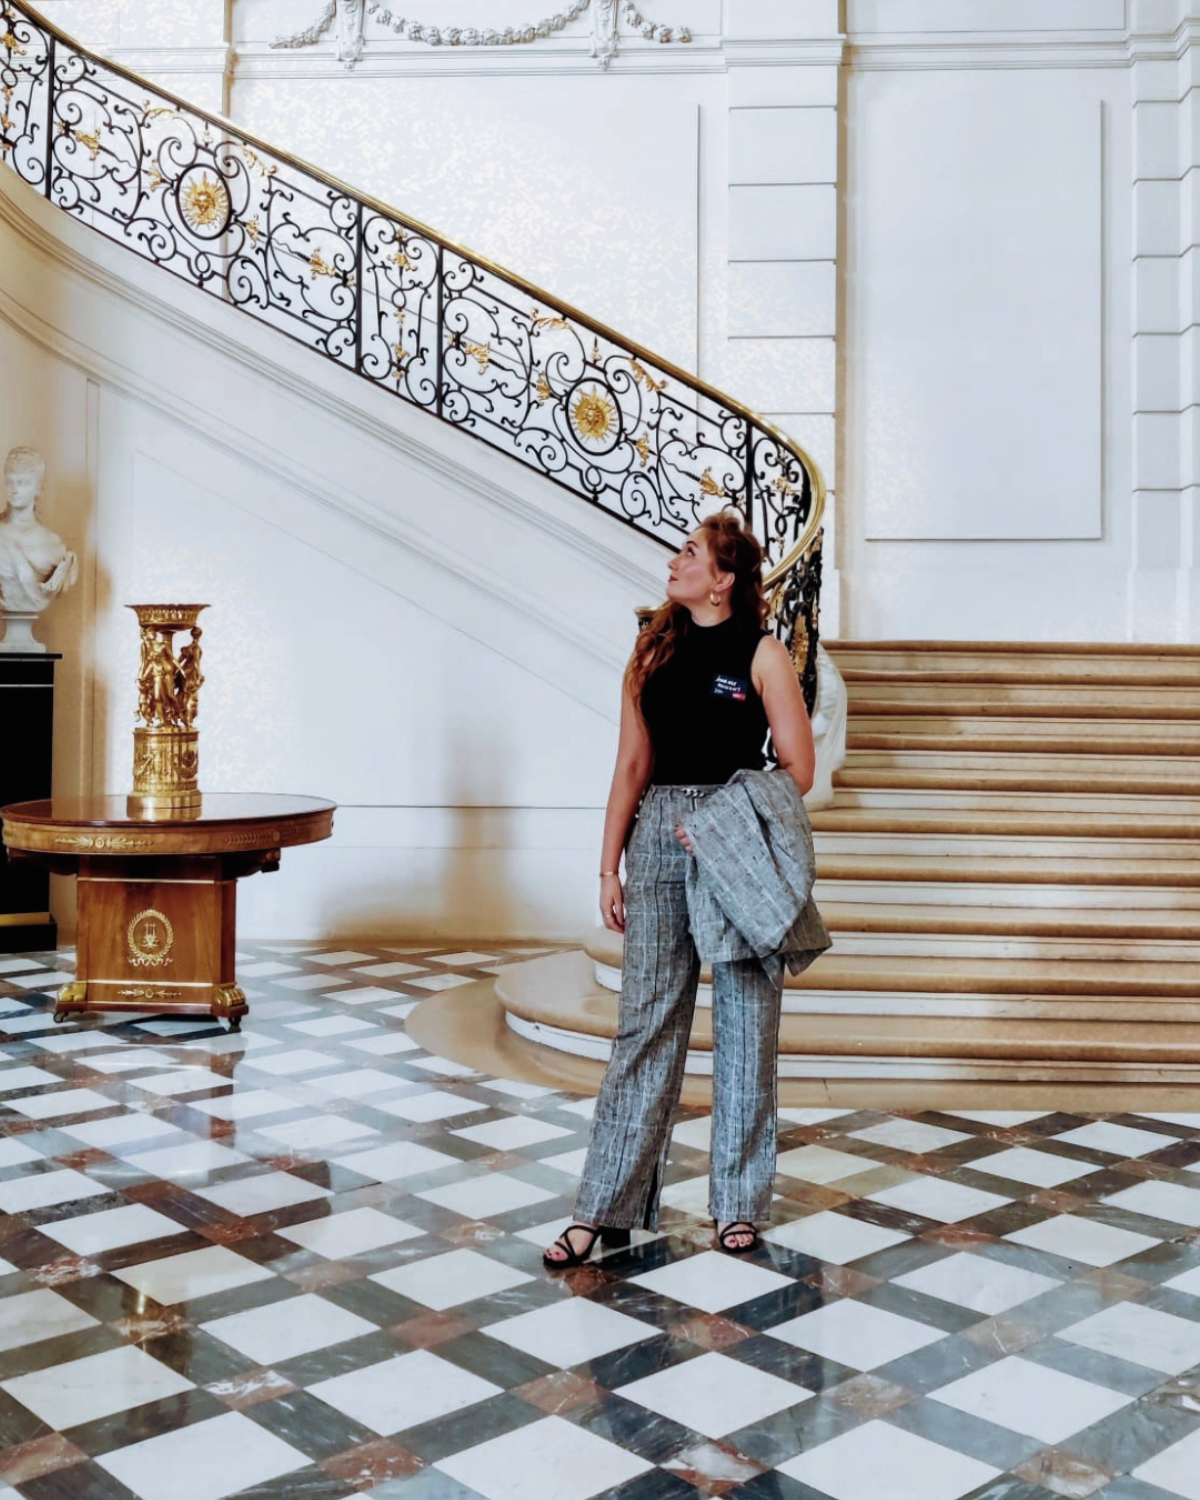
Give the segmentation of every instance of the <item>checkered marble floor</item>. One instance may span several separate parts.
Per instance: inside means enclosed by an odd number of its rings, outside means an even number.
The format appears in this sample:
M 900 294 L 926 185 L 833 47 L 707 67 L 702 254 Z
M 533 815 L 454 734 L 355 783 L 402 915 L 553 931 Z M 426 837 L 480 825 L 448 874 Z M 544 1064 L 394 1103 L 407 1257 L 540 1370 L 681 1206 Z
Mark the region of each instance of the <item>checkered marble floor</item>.
M 1107 1500 L 1200 1500 L 1200 1114 L 1082 1115 L 984 1111 L 897 1116 L 833 1108 L 783 1110 L 776 1212 L 760 1253 L 741 1261 L 712 1252 L 705 1215 L 708 1118 L 686 1110 L 675 1130 L 663 1230 L 565 1277 L 544 1274 L 539 1250 L 569 1218 L 592 1101 L 483 1075 L 420 1049 L 404 1028 L 413 1005 L 533 953 L 405 946 L 357 951 L 260 944 L 239 957 L 253 1012 L 238 1036 L 202 1022 L 103 1017 L 56 1029 L 49 1008 L 70 954 L 0 959 L 0 1500 L 332 1500 L 358 1493 L 390 1500 L 679 1500 L 727 1494 L 754 1500 L 1025 1500 L 1103 1494 Z

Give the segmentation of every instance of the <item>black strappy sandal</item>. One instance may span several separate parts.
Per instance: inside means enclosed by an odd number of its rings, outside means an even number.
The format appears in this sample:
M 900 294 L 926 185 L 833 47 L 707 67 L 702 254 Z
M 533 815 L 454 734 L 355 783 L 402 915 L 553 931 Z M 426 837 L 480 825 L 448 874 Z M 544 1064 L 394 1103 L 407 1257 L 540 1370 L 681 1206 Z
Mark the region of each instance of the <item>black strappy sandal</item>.
M 729 1224 L 717 1233 L 717 1242 L 721 1250 L 728 1254 L 738 1256 L 750 1253 L 759 1247 L 760 1239 L 757 1229 L 754 1225 L 745 1221 L 737 1221 Z M 749 1244 L 741 1245 L 732 1242 L 733 1237 L 751 1235 Z
M 550 1270 L 564 1270 L 578 1267 L 587 1262 L 598 1242 L 608 1248 L 624 1248 L 630 1244 L 630 1230 L 601 1226 L 597 1227 L 576 1223 L 568 1226 L 555 1240 L 554 1245 L 562 1247 L 567 1253 L 563 1259 L 553 1259 L 547 1253 L 543 1253 L 543 1265 Z M 572 1232 L 577 1230 L 589 1234 L 589 1239 L 582 1251 L 576 1251 L 570 1239 Z

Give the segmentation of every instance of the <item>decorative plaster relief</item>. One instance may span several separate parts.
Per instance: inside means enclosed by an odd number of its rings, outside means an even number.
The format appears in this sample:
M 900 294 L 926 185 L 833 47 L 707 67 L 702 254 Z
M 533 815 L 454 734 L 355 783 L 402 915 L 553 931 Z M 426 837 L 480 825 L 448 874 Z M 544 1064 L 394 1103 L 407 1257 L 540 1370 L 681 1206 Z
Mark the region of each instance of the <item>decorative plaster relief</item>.
M 368 14 L 406 40 L 434 46 L 492 46 L 529 45 L 560 31 L 591 8 L 593 25 L 590 53 L 605 69 L 618 52 L 621 38 L 619 16 L 622 11 L 630 28 L 645 39 L 666 44 L 691 42 L 689 28 L 669 26 L 645 20 L 631 0 L 576 0 L 561 11 L 537 23 L 498 30 L 487 28 L 435 26 L 394 15 L 380 0 L 330 0 L 323 12 L 310 26 L 292 36 L 275 38 L 273 48 L 294 49 L 317 44 L 337 19 L 337 57 L 349 71 L 361 59 L 365 45 L 364 26 Z

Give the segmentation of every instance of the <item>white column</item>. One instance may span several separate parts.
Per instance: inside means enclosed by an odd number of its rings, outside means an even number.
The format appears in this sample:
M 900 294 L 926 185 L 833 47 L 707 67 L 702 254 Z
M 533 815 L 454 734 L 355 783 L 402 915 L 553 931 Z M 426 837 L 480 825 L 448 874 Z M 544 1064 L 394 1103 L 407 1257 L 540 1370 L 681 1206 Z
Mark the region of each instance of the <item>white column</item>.
M 727 267 L 722 336 L 713 352 L 716 379 L 802 444 L 819 464 L 829 490 L 822 613 L 822 632 L 835 637 L 840 621 L 835 525 L 837 381 L 836 357 L 839 146 L 838 101 L 842 42 L 835 0 L 728 0 L 725 45 L 728 70 Z

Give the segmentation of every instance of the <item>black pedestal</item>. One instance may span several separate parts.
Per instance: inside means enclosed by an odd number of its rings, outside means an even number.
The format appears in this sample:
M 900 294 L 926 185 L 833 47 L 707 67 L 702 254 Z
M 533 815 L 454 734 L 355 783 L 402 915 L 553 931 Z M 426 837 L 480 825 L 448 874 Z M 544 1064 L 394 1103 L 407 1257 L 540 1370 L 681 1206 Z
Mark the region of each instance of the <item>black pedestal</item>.
M 0 806 L 52 796 L 53 690 L 57 654 L 7 654 L 0 650 Z M 0 864 L 0 953 L 52 950 L 57 946 L 57 925 L 49 911 L 49 875 L 28 862 L 7 860 Z

